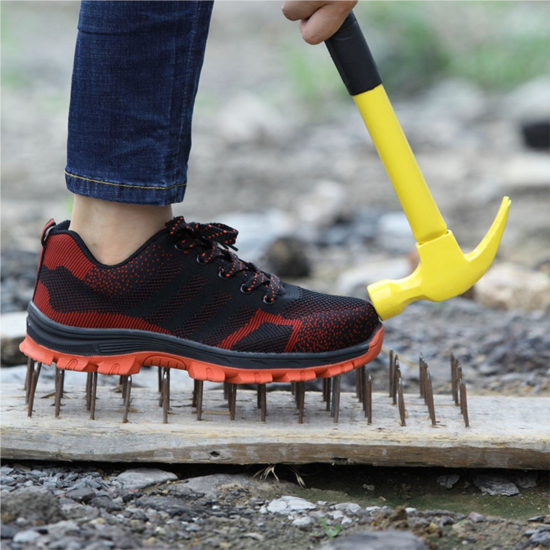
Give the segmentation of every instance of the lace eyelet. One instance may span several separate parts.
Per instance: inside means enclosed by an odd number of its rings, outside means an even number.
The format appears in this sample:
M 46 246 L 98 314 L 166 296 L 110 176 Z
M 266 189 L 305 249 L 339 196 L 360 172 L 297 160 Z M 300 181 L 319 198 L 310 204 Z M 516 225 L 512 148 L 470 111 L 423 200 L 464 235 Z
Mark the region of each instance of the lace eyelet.
M 253 291 L 244 284 L 242 284 L 240 288 L 240 291 L 244 294 L 249 294 Z
M 205 265 L 208 263 L 202 260 L 200 255 L 197 255 L 196 258 L 197 263 L 201 265 Z
M 218 272 L 218 276 L 221 278 L 226 280 L 230 278 L 232 276 L 229 274 L 224 273 L 221 269 Z
M 264 295 L 263 299 L 263 303 L 267 305 L 273 305 L 275 301 L 274 297 L 273 299 L 268 298 L 267 295 Z

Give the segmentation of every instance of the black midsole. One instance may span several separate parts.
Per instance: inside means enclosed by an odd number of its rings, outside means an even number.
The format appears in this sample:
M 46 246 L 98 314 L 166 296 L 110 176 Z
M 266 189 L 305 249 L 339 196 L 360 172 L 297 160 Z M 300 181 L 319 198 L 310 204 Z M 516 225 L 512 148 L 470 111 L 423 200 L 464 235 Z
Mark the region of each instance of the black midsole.
M 332 364 L 356 358 L 368 352 L 372 338 L 355 346 L 339 350 L 319 353 L 261 353 L 226 350 L 169 335 L 140 330 L 126 329 L 95 329 L 74 327 L 60 324 L 49 319 L 31 301 L 28 308 L 27 331 L 30 338 L 40 345 L 53 351 L 82 356 L 109 356 L 143 352 L 162 352 L 210 363 L 217 365 L 242 369 L 281 369 L 314 367 Z M 383 326 L 380 322 L 373 335 Z

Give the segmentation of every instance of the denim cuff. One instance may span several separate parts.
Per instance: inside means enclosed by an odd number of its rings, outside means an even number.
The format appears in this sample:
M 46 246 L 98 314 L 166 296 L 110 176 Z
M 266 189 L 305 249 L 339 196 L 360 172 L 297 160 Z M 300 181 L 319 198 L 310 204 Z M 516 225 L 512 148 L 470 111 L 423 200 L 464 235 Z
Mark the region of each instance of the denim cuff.
M 78 175 L 66 169 L 65 176 L 67 189 L 73 193 L 102 200 L 135 204 L 164 206 L 183 201 L 187 183 L 183 182 L 166 186 L 135 183 L 105 181 L 99 178 Z

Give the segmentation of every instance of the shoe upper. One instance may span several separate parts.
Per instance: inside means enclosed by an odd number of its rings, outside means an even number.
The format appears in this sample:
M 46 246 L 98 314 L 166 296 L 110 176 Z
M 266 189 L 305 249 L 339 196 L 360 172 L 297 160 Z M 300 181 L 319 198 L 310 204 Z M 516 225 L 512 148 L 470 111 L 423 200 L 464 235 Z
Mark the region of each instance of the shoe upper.
M 113 266 L 102 265 L 95 260 L 78 234 L 68 229 L 69 221 L 51 227 L 47 236 L 42 239 L 44 247 L 39 268 L 33 302 L 50 320 L 66 325 L 84 328 L 110 328 L 135 329 L 167 334 L 221 348 L 245 352 L 276 353 L 317 353 L 342 349 L 367 341 L 379 325 L 379 319 L 372 305 L 360 299 L 319 294 L 281 281 L 275 276 L 262 271 L 252 264 L 241 260 L 231 251 L 237 235 L 236 231 L 224 225 L 187 223 L 181 218 L 175 218 L 124 262 Z

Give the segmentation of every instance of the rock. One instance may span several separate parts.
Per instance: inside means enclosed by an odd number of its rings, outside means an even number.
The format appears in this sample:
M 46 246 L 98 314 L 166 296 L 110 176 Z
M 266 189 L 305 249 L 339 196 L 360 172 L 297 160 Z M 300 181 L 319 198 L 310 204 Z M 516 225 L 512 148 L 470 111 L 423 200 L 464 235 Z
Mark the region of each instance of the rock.
M 222 491 L 240 489 L 244 489 L 256 495 L 261 492 L 262 483 L 252 479 L 246 475 L 214 474 L 213 475 L 203 476 L 192 478 L 170 486 L 173 492 L 186 495 L 192 493 L 198 495 L 202 495 L 210 499 L 214 499 L 218 497 Z
M 27 315 L 26 311 L 19 312 L 5 313 L 1 315 L 1 329 L 0 333 L 1 343 L 1 359 L 2 365 L 20 365 L 26 363 L 26 358 L 23 353 L 19 351 L 19 345 L 24 339 L 26 332 L 26 321 Z
M 535 531 L 529 538 L 529 542 L 540 545 L 550 548 L 550 528 L 543 528 Z
M 134 468 L 123 472 L 113 479 L 123 484 L 124 489 L 132 490 L 135 489 L 141 489 L 149 486 L 163 483 L 169 481 L 173 481 L 178 479 L 176 474 L 159 469 L 153 468 Z
M 225 105 L 218 118 L 218 130 L 220 135 L 230 143 L 240 144 L 245 143 L 266 142 L 283 139 L 289 130 L 287 119 L 283 118 L 273 107 L 262 100 L 258 95 L 242 94 L 232 99 Z
M 39 533 L 33 530 L 25 530 L 17 533 L 13 538 L 13 543 L 24 544 L 31 544 L 35 542 L 40 537 Z
M 448 475 L 440 476 L 437 478 L 437 482 L 442 486 L 448 489 L 450 489 L 460 480 L 460 476 L 456 474 L 451 474 L 453 475 Z
M 11 523 L 18 518 L 25 518 L 36 525 L 42 525 L 56 522 L 62 520 L 63 518 L 59 502 L 53 495 L 46 490 L 35 488 L 26 488 L 4 496 L 2 504 L 2 523 Z
M 113 512 L 121 510 L 121 506 L 116 503 L 109 497 L 105 495 L 101 495 L 103 496 L 98 496 L 90 500 L 90 505 L 97 508 L 106 510 L 108 513 Z
M 550 77 L 544 76 L 523 84 L 508 94 L 504 99 L 502 103 L 503 112 L 506 118 L 514 121 L 519 124 L 534 123 L 541 121 L 548 121 L 550 118 L 550 104 L 548 100 L 550 96 Z
M 416 242 L 412 233 L 408 220 L 403 212 L 389 212 L 380 217 L 379 223 L 378 234 L 377 240 L 381 247 L 393 254 L 405 254 L 415 248 Z
M 483 515 L 476 512 L 472 512 L 468 515 L 468 519 L 472 521 L 472 522 L 479 523 L 483 522 L 487 519 Z
M 7 525 L 1 524 L 0 527 L 0 538 L 3 539 L 12 539 L 18 531 L 16 527 L 12 525 Z
M 88 487 L 80 488 L 67 491 L 66 496 L 67 497 L 79 502 L 89 502 L 95 495 L 95 491 Z
M 244 212 L 231 212 L 218 216 L 218 221 L 236 229 L 239 231 L 236 245 L 239 250 L 238 254 L 247 261 L 256 262 L 262 259 L 268 246 L 275 240 L 280 237 L 286 236 L 292 233 L 295 227 L 295 222 L 289 214 L 279 209 L 273 208 L 264 211 L 252 213 Z
M 335 510 L 341 511 L 347 514 L 352 515 L 356 514 L 360 509 L 361 511 L 361 507 L 359 504 L 353 503 L 340 503 L 333 506 Z
M 312 517 L 306 516 L 305 517 L 301 517 L 297 518 L 292 521 L 292 525 L 299 528 L 300 529 L 306 531 L 314 524 L 314 520 Z
M 341 273 L 336 283 L 337 292 L 347 296 L 355 296 L 364 298 L 366 294 L 366 287 L 370 284 L 385 279 L 397 279 L 405 277 L 411 273 L 410 265 L 406 258 L 397 258 L 393 259 L 383 258 L 373 258 Z
M 47 527 L 49 535 L 51 539 L 59 539 L 65 537 L 65 536 L 78 535 L 80 531 L 79 525 L 74 521 L 60 521 Z
M 521 123 L 521 131 L 525 144 L 530 148 L 542 151 L 547 151 L 550 147 L 550 120 L 539 120 L 537 121 Z
M 504 162 L 500 168 L 504 185 L 506 190 L 517 193 L 522 190 L 547 192 L 550 188 L 550 158 L 536 153 L 522 153 L 514 156 Z
M 503 263 L 492 266 L 488 271 L 476 284 L 476 300 L 483 305 L 489 307 L 505 309 L 540 310 L 545 310 L 550 304 L 550 281 L 547 275 L 541 272 L 533 271 L 525 267 L 513 264 Z
M 530 518 L 529 517 L 527 521 L 531 523 L 543 523 L 545 518 L 546 517 L 542 515 L 538 515 Z
M 494 496 L 498 495 L 509 496 L 513 496 L 521 493 L 516 485 L 504 477 L 496 475 L 483 474 L 481 475 L 477 475 L 474 479 L 474 484 L 480 489 L 482 493 Z
M 331 181 L 321 181 L 308 193 L 300 197 L 295 200 L 297 217 L 304 225 L 320 228 L 325 228 L 334 225 L 338 220 L 346 217 L 347 201 L 348 194 L 345 187 L 338 183 Z
M 296 512 L 316 509 L 316 505 L 300 497 L 288 496 L 284 496 L 273 500 L 268 504 L 267 509 L 269 512 L 274 513 L 287 515 L 288 513 L 293 511 Z
M 191 509 L 188 503 L 182 498 L 166 496 L 145 496 L 136 501 L 137 505 L 144 508 L 150 508 L 167 514 L 171 516 L 183 516 L 183 520 L 190 521 L 195 514 Z
M 410 532 L 394 531 L 374 531 L 368 532 L 356 533 L 339 537 L 322 546 L 323 549 L 330 550 L 427 550 L 427 547 L 423 541 Z
M 294 237 L 280 237 L 270 244 L 265 254 L 267 265 L 267 269 L 281 277 L 295 278 L 306 277 L 310 275 L 311 268 L 307 253 L 307 247 L 305 243 L 299 239 Z
M 533 488 L 537 486 L 537 482 L 538 474 L 537 472 L 522 472 L 517 475 L 515 479 L 515 484 L 523 489 Z

